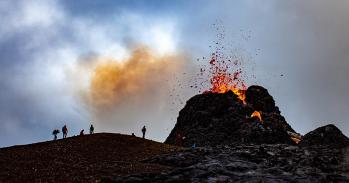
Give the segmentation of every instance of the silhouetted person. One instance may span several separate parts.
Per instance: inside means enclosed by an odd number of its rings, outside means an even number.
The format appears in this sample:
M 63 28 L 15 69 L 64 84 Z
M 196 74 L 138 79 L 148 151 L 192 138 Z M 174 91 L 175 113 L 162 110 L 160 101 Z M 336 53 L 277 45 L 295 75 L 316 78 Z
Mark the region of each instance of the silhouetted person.
M 136 134 L 132 133 L 132 137 L 135 137 L 135 135 Z
M 94 132 L 94 127 L 91 123 L 90 130 L 90 134 L 93 134 Z
M 54 140 L 57 140 L 57 134 L 60 133 L 58 129 L 54 129 L 52 133 L 54 136 Z
M 62 127 L 63 139 L 66 138 L 67 138 L 68 129 L 66 125 L 65 125 Z
M 146 126 L 143 126 L 142 130 L 143 136 L 143 140 L 145 138 L 146 128 Z
M 84 130 L 83 128 L 80 132 L 80 136 L 83 136 L 84 134 Z

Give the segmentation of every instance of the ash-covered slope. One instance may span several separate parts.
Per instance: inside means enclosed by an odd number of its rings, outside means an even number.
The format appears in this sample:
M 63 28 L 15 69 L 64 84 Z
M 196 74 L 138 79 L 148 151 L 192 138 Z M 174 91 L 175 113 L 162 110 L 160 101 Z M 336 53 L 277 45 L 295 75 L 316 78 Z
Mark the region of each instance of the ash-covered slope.
M 246 98 L 246 103 L 239 99 L 238 96 L 231 91 L 224 93 L 206 93 L 195 96 L 188 100 L 185 106 L 180 112 L 175 126 L 164 143 L 175 144 L 177 134 L 186 137 L 184 141 L 184 146 L 191 146 L 194 142 L 199 146 L 213 146 L 221 144 L 252 143 L 259 144 L 266 143 L 273 144 L 278 143 L 295 144 L 290 135 L 296 133 L 286 121 L 275 104 L 273 97 L 268 92 L 266 89 L 260 86 L 252 86 L 247 89 L 245 94 Z M 257 117 L 250 117 L 254 111 L 258 111 L 261 115 L 262 121 Z
M 58 140 L 26 145 L 16 146 L 5 148 L 0 148 L 0 182 L 97 182 L 103 178 L 121 175 L 126 175 L 144 172 L 159 172 L 170 169 L 169 167 L 153 164 L 142 163 L 141 160 L 171 151 L 172 147 L 168 145 L 127 135 L 114 134 L 108 133 L 99 133 L 97 134 L 73 137 Z

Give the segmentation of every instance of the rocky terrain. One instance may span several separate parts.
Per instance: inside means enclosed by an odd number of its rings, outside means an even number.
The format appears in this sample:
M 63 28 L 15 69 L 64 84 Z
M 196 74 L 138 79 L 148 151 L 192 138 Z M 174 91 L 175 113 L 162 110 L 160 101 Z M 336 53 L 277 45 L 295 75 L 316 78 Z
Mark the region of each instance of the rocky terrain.
M 308 145 L 268 144 L 255 144 L 223 145 L 202 147 L 153 157 L 142 162 L 158 164 L 175 168 L 167 172 L 138 174 L 106 180 L 106 182 L 310 182 L 308 183 L 317 182 L 349 182 L 349 146 L 347 145 L 340 148 L 335 144 L 324 145 L 320 142 L 316 144 Z M 333 124 L 322 128 L 328 128 L 328 133 L 337 134 L 337 128 L 332 128 Z M 320 130 L 316 130 L 311 134 L 321 134 L 321 127 Z M 347 144 L 348 139 L 343 139 Z
M 22 183 L 27 182 L 95 182 L 105 178 L 138 173 L 160 172 L 172 168 L 164 165 L 144 163 L 140 161 L 148 158 L 173 151 L 173 147 L 165 144 L 126 135 L 102 133 L 99 134 L 71 137 L 63 140 L 51 141 L 27 145 L 16 146 L 0 149 L 0 182 L 18 182 Z
M 349 140 L 335 125 L 327 125 L 314 130 L 303 137 L 293 130 L 282 115 L 274 100 L 265 88 L 258 86 L 251 86 L 245 92 L 243 97 L 239 96 L 233 92 L 217 93 L 208 92 L 195 96 L 189 100 L 180 112 L 175 126 L 165 142 L 171 144 L 178 144 L 178 140 L 185 146 L 189 147 L 195 144 L 201 147 L 189 149 L 185 151 L 156 156 L 142 162 L 151 163 L 174 167 L 170 172 L 138 174 L 110 179 L 105 182 L 231 182 L 349 182 Z M 252 115 L 257 111 L 261 117 Z
M 131 136 L 116 134 L 98 134 L 73 137 L 67 139 L 20 146 L 9 147 L 0 149 L 0 182 L 310 182 L 349 182 L 349 139 L 335 126 L 331 124 L 318 128 L 301 137 L 285 120 L 271 95 L 261 86 L 251 86 L 244 92 L 244 98 L 230 91 L 225 93 L 206 93 L 195 96 L 189 100 L 180 112 L 175 126 L 164 143 L 160 143 Z M 181 134 L 181 142 L 184 147 L 175 146 L 178 142 L 178 134 Z
M 301 148 L 297 146 L 282 144 L 264 144 L 262 145 L 247 145 L 206 147 L 189 150 L 178 153 L 156 156 L 143 162 L 145 162 L 165 165 L 177 168 L 167 172 L 139 174 L 122 177 L 118 177 L 105 182 L 310 182 L 349 182 L 349 157 L 344 158 L 344 154 L 349 152 L 349 148 L 345 149 L 332 149 L 326 146 Z
M 304 136 L 303 136 L 301 141 L 300 141 L 299 145 L 304 147 L 309 146 L 315 146 L 319 145 L 330 146 L 334 148 L 343 148 L 349 145 L 349 140 L 335 125 L 331 124 L 324 126 L 316 129 L 308 133 Z

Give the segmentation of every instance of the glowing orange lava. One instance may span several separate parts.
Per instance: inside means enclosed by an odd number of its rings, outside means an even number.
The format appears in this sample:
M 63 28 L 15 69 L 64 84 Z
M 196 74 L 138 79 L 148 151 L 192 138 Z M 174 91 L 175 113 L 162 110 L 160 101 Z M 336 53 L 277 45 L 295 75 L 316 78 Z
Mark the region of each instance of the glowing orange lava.
M 261 115 L 261 112 L 255 111 L 251 114 L 251 117 L 257 117 L 261 123 L 262 122 L 263 122 Z
M 245 92 L 247 88 L 245 84 L 243 78 L 242 80 L 240 76 L 242 72 L 241 69 L 237 70 L 238 71 L 233 72 L 231 67 L 229 66 L 238 66 L 238 61 L 233 62 L 233 64 L 230 60 L 226 61 L 224 59 L 222 56 L 217 56 L 216 54 L 212 54 L 212 57 L 209 63 L 210 63 L 210 68 L 212 77 L 210 78 L 211 87 L 209 91 L 215 93 L 224 93 L 230 91 L 237 95 L 239 99 L 243 101 L 244 104 L 246 104 L 245 99 Z

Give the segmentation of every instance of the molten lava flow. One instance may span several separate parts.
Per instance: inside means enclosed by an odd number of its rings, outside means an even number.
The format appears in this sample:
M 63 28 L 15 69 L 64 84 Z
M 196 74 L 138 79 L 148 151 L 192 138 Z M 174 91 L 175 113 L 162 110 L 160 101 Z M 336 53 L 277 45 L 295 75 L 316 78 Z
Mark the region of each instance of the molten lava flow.
M 242 90 L 237 88 L 234 86 L 229 84 L 231 79 L 225 75 L 215 75 L 217 76 L 213 76 L 213 77 L 211 80 L 212 87 L 210 89 L 211 92 L 216 93 L 225 93 L 229 91 L 233 91 L 233 93 L 237 95 L 239 99 L 243 101 L 245 105 L 245 92 L 246 88 L 242 89 Z
M 237 95 L 239 99 L 243 101 L 243 104 L 246 104 L 246 99 L 245 101 L 246 97 L 245 94 L 246 90 L 233 89 L 232 91 Z
M 251 117 L 257 117 L 261 123 L 262 122 L 263 122 L 261 115 L 261 112 L 255 111 L 251 114 Z
M 211 56 L 206 61 L 206 57 L 201 58 L 206 62 L 201 66 L 199 76 L 203 76 L 207 74 L 208 80 L 206 80 L 206 76 L 202 78 L 205 80 L 200 83 L 202 88 L 201 87 L 199 91 L 209 92 L 214 93 L 225 93 L 231 91 L 238 96 L 239 99 L 246 105 L 245 96 L 245 91 L 247 90 L 247 86 L 244 79 L 248 79 L 248 75 L 245 72 L 245 66 L 242 55 L 240 55 L 238 51 L 235 53 L 231 49 L 224 44 L 226 42 L 225 37 L 225 33 L 224 28 L 214 25 L 215 29 L 217 32 L 217 40 L 214 41 L 214 45 L 209 46 L 213 48 Z M 206 85 L 202 85 L 202 83 L 206 83 L 208 81 L 210 85 L 208 91 Z M 201 60 L 198 57 L 197 61 Z
M 215 93 L 224 93 L 230 91 L 237 95 L 239 99 L 243 101 L 244 104 L 246 104 L 245 99 L 245 92 L 247 88 L 245 84 L 243 79 L 239 78 L 242 72 L 240 68 L 238 71 L 233 72 L 229 64 L 230 60 L 226 61 L 225 61 L 224 57 L 220 56 L 217 56 L 217 54 L 212 54 L 212 57 L 209 63 L 210 63 L 210 73 L 212 76 L 210 80 L 211 86 L 210 90 L 208 91 Z M 235 61 L 235 62 L 231 65 L 236 66 L 239 64 Z M 232 75 L 231 72 L 232 72 L 234 73 Z

